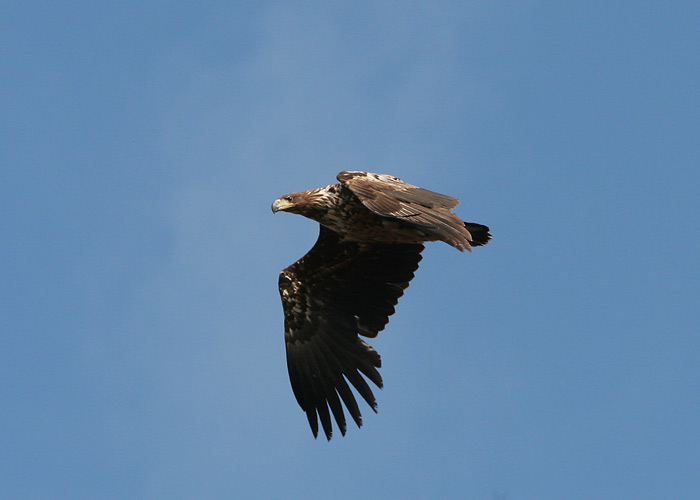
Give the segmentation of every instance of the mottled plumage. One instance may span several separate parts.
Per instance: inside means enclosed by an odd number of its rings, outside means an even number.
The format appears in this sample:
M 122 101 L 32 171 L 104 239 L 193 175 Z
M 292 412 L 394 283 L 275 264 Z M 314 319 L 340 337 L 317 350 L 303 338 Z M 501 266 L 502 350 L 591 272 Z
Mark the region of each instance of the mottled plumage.
M 273 212 L 286 211 L 303 215 L 320 223 L 320 235 L 315 245 L 304 257 L 282 271 L 279 278 L 279 287 L 284 309 L 287 359 L 290 381 L 297 401 L 306 414 L 314 436 L 318 434 L 319 418 L 327 439 L 332 437 L 332 414 L 343 436 L 346 431 L 344 405 L 358 426 L 362 424 L 360 411 L 350 386 L 376 411 L 376 400 L 365 378 L 382 388 L 380 356 L 358 336 L 373 338 L 384 328 L 418 267 L 425 241 L 443 240 L 461 251 L 485 244 L 490 240 L 489 227 L 474 223 L 465 223 L 450 210 L 458 204 L 458 199 L 413 186 L 389 175 L 346 171 L 337 175 L 339 183 L 316 189 L 288 194 L 275 201 L 272 206 Z

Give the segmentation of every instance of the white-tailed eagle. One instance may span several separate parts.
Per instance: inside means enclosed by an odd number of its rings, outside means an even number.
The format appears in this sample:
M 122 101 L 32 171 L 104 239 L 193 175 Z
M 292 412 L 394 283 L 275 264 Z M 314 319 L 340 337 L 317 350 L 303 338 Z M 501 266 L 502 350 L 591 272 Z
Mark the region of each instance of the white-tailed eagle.
M 381 389 L 382 379 L 378 371 L 381 365 L 380 355 L 358 336 L 374 338 L 385 326 L 418 267 L 424 242 L 441 240 L 462 251 L 486 244 L 491 238 L 488 226 L 466 222 L 450 211 L 459 203 L 458 199 L 410 185 L 393 176 L 356 171 L 344 171 L 337 175 L 338 183 L 321 188 L 284 195 L 272 204 L 273 212 L 284 211 L 302 215 L 320 223 L 320 234 L 316 243 L 306 255 L 282 271 L 279 277 L 279 288 L 283 305 L 287 362 L 291 385 L 298 403 L 306 413 L 314 436 L 318 435 L 318 418 L 329 441 L 332 435 L 331 412 L 343 436 L 347 430 L 343 402 L 358 427 L 363 423 L 350 383 L 376 413 L 376 401 L 366 378 Z

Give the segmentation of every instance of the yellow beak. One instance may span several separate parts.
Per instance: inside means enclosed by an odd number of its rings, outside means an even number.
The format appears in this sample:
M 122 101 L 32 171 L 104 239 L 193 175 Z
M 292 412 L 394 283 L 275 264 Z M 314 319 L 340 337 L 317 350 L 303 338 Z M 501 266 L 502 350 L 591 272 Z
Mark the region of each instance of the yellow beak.
M 272 205 L 271 208 L 272 208 L 272 212 L 275 213 L 279 211 L 283 211 L 289 208 L 293 205 L 292 203 L 283 198 L 278 198 L 280 199 L 275 200 Z

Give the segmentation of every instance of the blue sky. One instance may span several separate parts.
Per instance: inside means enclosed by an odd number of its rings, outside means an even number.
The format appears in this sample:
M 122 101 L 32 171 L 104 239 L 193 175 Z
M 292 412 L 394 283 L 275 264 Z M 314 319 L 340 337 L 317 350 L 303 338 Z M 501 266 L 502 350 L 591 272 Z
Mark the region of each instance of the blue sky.
M 0 142 L 1 184 L 0 482 L 4 497 L 16 499 L 365 498 L 553 499 L 692 498 L 700 494 L 700 354 L 699 323 L 700 183 L 700 7 L 691 2 L 304 2 L 148 2 L 109 4 L 97 2 L 13 2 L 0 7 Z M 411 183 L 461 198 L 457 214 L 492 227 L 493 243 L 466 256 L 443 244 L 429 244 L 417 274 L 386 330 L 371 344 L 382 354 L 385 389 L 378 392 L 379 414 L 363 407 L 364 426 L 329 442 L 313 439 L 287 380 L 277 275 L 315 242 L 317 225 L 298 216 L 270 213 L 270 203 L 283 193 L 327 185 L 344 169 L 391 173 Z

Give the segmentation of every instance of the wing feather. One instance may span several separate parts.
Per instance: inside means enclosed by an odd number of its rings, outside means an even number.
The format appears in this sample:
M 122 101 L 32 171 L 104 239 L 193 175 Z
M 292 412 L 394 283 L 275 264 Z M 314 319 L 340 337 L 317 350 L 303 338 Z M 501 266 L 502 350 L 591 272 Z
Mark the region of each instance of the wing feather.
M 430 208 L 438 207 L 450 210 L 459 204 L 459 199 L 457 198 L 438 193 L 407 183 L 396 177 L 385 174 L 375 174 L 367 172 L 353 171 L 345 171 L 338 174 L 337 179 L 343 184 L 351 188 L 356 195 L 373 199 L 376 204 L 380 206 L 385 203 L 387 207 L 397 206 L 396 202 L 414 203 Z
M 336 178 L 356 195 L 364 206 L 378 215 L 400 221 L 404 224 L 415 228 L 435 238 L 443 241 L 461 250 L 485 244 L 490 238 L 488 227 L 472 223 L 467 223 L 450 211 L 460 203 L 458 199 L 408 184 L 393 176 L 363 172 L 343 171 Z M 471 229 L 477 230 L 477 234 L 472 234 Z
M 352 385 L 372 409 L 376 411 L 376 401 L 366 378 L 381 388 L 383 383 L 378 369 L 381 365 L 380 355 L 357 336 L 374 337 L 384 328 L 398 301 L 412 278 L 420 260 L 421 244 L 369 244 L 354 242 L 343 242 L 335 232 L 322 226 L 319 237 L 313 248 L 301 259 L 281 272 L 279 283 L 285 317 L 285 339 L 290 380 L 297 402 L 306 413 L 313 433 L 318 434 L 318 419 L 328 440 L 332 435 L 331 412 L 342 434 L 347 430 L 342 402 L 358 426 L 362 423 L 360 410 L 348 383 Z

